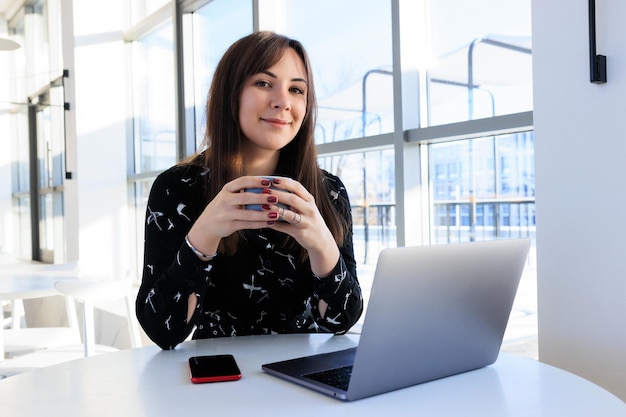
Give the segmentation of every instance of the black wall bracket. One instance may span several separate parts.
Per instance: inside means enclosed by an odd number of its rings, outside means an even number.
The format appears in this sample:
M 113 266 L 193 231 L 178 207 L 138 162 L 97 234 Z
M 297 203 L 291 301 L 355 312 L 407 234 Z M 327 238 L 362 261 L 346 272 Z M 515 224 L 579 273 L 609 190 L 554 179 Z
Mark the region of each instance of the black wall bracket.
M 596 39 L 595 4 L 595 0 L 589 0 L 589 36 L 590 82 L 596 84 L 607 83 L 607 75 L 606 56 L 602 55 L 597 55 L 596 50 Z

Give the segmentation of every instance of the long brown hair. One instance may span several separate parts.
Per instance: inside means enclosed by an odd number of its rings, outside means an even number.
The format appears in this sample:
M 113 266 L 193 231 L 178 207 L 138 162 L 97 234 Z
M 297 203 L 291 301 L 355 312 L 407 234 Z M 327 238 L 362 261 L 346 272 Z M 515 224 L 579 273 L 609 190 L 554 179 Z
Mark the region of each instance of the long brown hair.
M 350 227 L 331 202 L 327 187 L 323 184 L 323 174 L 318 165 L 314 137 L 317 112 L 317 105 L 310 62 L 307 53 L 299 41 L 269 31 L 259 31 L 244 37 L 234 43 L 224 54 L 216 68 L 207 98 L 205 136 L 200 150 L 182 163 L 199 163 L 209 168 L 207 191 L 208 202 L 215 197 L 226 183 L 244 174 L 242 151 L 244 136 L 239 124 L 240 95 L 245 83 L 249 77 L 264 71 L 276 64 L 282 57 L 288 48 L 292 48 L 302 60 L 308 80 L 306 114 L 300 129 L 293 140 L 281 150 L 276 175 L 286 176 L 298 180 L 314 197 L 319 210 L 338 245 L 342 245 Z M 241 233 L 235 233 L 221 240 L 219 250 L 227 253 L 234 253 L 241 237 Z M 294 250 L 300 250 L 301 258 L 305 259 L 308 254 L 290 237 L 287 234 L 284 244 Z

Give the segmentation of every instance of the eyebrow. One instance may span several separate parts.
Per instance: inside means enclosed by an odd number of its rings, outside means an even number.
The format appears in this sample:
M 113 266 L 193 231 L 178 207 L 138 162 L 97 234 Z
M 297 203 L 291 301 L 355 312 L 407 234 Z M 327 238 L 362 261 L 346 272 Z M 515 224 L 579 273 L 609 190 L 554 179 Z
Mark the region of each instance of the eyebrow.
M 291 81 L 294 82 L 301 82 L 307 85 L 308 85 L 308 82 L 303 78 L 292 78 Z M 277 75 L 267 70 L 265 70 L 261 72 L 264 73 L 273 78 L 276 79 L 278 78 Z

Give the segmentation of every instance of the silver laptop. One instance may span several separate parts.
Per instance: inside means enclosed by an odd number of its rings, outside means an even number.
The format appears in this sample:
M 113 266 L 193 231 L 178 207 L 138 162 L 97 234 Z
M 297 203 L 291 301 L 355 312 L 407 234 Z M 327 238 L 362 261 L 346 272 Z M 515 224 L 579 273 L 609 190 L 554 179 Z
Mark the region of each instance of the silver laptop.
M 383 250 L 379 256 L 368 307 L 358 347 L 340 351 L 298 358 L 263 365 L 262 369 L 271 374 L 343 400 L 355 400 L 480 368 L 494 363 L 498 355 L 519 282 L 531 243 L 529 239 L 518 239 L 445 245 L 392 248 Z

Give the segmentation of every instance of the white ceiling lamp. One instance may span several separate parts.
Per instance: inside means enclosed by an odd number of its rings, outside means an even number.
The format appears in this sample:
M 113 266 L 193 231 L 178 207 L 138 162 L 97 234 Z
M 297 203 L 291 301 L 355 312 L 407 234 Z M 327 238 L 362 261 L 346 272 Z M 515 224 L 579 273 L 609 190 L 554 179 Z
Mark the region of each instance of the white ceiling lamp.
M 9 51 L 14 50 L 20 48 L 20 46 L 18 43 L 8 39 L 4 38 L 0 38 L 0 51 Z

